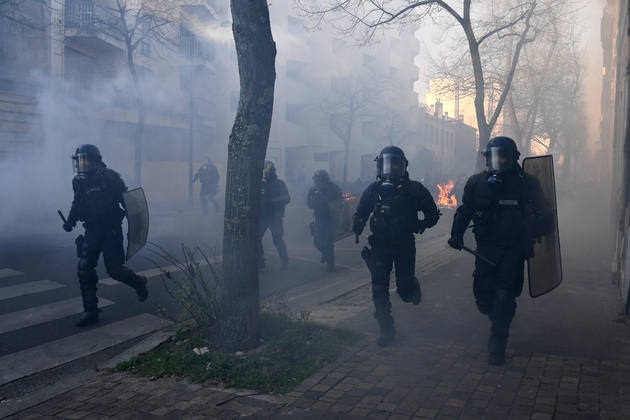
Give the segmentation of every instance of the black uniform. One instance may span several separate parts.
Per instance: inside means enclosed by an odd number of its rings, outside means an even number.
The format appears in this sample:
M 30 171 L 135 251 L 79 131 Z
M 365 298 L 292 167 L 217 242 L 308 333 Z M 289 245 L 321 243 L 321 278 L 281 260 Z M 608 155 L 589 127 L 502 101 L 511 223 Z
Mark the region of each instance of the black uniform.
M 262 184 L 261 199 L 260 232 L 260 251 L 259 268 L 265 268 L 264 250 L 262 244 L 262 238 L 268 229 L 271 231 L 273 243 L 277 250 L 281 261 L 281 268 L 284 269 L 288 266 L 288 257 L 287 248 L 283 238 L 284 231 L 283 224 L 283 219 L 286 205 L 290 203 L 290 198 L 287 186 L 284 182 L 278 178 L 275 172 L 263 180 Z
M 462 238 L 471 220 L 479 254 L 496 264 L 496 268 L 480 258 L 476 258 L 473 286 L 473 291 L 479 311 L 487 315 L 492 322 L 491 333 L 488 347 L 491 364 L 502 364 L 510 327 L 517 306 L 516 299 L 522 292 L 524 281 L 524 263 L 531 249 L 526 240 L 524 190 L 531 191 L 533 197 L 540 197 L 540 209 L 544 207 L 544 195 L 536 179 L 524 173 L 519 164 L 514 162 L 512 169 L 502 175 L 502 184 L 500 188 L 491 188 L 487 181 L 491 175 L 488 171 L 471 176 L 466 183 L 462 199 L 462 204 L 455 213 L 451 236 Z
M 122 193 L 128 189 L 119 174 L 102 164 L 96 171 L 76 175 L 73 180 L 74 198 L 65 228 L 72 228 L 78 221 L 82 221 L 85 233 L 77 239 L 77 252 L 79 256 L 78 275 L 85 315 L 76 323 L 79 327 L 98 320 L 98 299 L 96 295 L 98 278 L 95 270 L 101 251 L 107 273 L 110 277 L 135 289 L 141 302 L 147 299 L 146 277 L 138 275 L 123 265 L 125 261 L 123 242 L 122 221 L 126 214 L 122 207 Z
M 308 194 L 307 206 L 314 210 L 314 214 L 315 220 L 312 226 L 312 234 L 314 238 L 314 245 L 322 254 L 321 263 L 327 263 L 329 268 L 334 269 L 334 252 L 333 233 L 332 218 L 329 206 L 329 202 L 343 198 L 343 194 L 338 186 L 332 182 L 328 181 L 323 188 L 311 187 Z
M 207 201 L 209 200 L 214 206 L 217 214 L 219 210 L 219 205 L 215 197 L 217 193 L 220 176 L 216 167 L 213 163 L 209 162 L 201 166 L 193 178 L 194 183 L 198 178 L 201 183 L 200 200 L 202 205 L 203 213 L 208 215 L 208 208 Z
M 415 276 L 415 259 L 416 253 L 414 233 L 422 233 L 424 229 L 432 227 L 438 222 L 440 214 L 430 192 L 419 182 L 410 180 L 407 173 L 401 182 L 391 194 L 384 194 L 381 189 L 382 180 L 373 183 L 364 191 L 357 209 L 353 229 L 357 233 L 361 232 L 357 225 L 364 225 L 371 213 L 370 224 L 371 234 L 367 241 L 372 247 L 369 252 L 364 252 L 365 258 L 371 273 L 373 302 L 375 307 L 374 317 L 379 323 L 381 330 L 393 329 L 393 320 L 389 298 L 389 286 L 390 274 L 394 264 L 396 268 L 396 280 L 397 292 L 403 301 L 418 304 L 421 298 L 419 281 Z M 423 220 L 418 220 L 418 211 L 425 215 Z

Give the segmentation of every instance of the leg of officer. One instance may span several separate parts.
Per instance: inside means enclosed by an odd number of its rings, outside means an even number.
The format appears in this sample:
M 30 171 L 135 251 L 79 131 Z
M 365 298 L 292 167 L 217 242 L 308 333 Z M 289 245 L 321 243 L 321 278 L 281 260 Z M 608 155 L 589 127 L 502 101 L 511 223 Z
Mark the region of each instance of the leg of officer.
M 393 258 L 389 253 L 386 248 L 382 247 L 372 246 L 370 259 L 371 269 L 372 295 L 375 308 L 374 317 L 380 325 L 380 335 L 377 341 L 378 346 L 386 346 L 392 343 L 395 338 L 395 333 L 394 320 L 391 314 L 391 304 L 389 298 L 389 289 L 390 275 L 393 265 Z
M 265 233 L 269 227 L 269 217 L 261 217 L 260 220 L 259 234 L 260 238 L 259 255 L 259 269 L 265 269 L 264 248 L 262 244 L 262 239 Z
M 75 322 L 78 327 L 82 327 L 98 321 L 99 317 L 98 300 L 96 295 L 98 278 L 95 267 L 96 268 L 101 250 L 101 238 L 98 232 L 91 229 L 86 229 L 84 236 L 83 241 L 79 250 L 78 276 L 84 312 L 80 318 Z
M 524 260 L 523 253 L 519 249 L 515 250 L 503 250 L 497 269 L 495 283 L 495 292 L 493 302 L 493 309 L 490 318 L 492 321 L 491 333 L 488 346 L 489 356 L 489 364 L 494 365 L 502 365 L 505 360 L 505 347 L 507 343 L 509 335 L 509 329 L 517 308 L 516 298 L 521 293 L 524 281 L 523 273 L 524 269 Z
M 272 222 L 269 226 L 272 234 L 272 241 L 278 252 L 281 264 L 280 265 L 280 269 L 286 269 L 288 265 L 288 254 L 286 245 L 283 239 L 284 232 L 283 223 L 283 219 L 281 215 L 275 215 L 272 220 Z
M 327 271 L 334 271 L 335 267 L 334 260 L 334 244 L 332 238 L 332 228 L 331 223 L 317 221 L 315 222 L 314 237 L 314 245 L 322 254 L 322 261 L 327 262 Z
M 403 248 L 395 254 L 395 260 L 396 280 L 397 292 L 403 302 L 410 303 L 417 305 L 419 304 L 422 298 L 419 281 L 415 276 L 415 259 L 416 255 L 415 242 L 413 245 Z
M 104 238 L 103 247 L 103 256 L 105 267 L 109 276 L 114 279 L 135 289 L 139 301 L 143 302 L 148 298 L 147 279 L 145 276 L 140 276 L 136 274 L 131 270 L 123 265 L 125 260 L 123 241 L 122 226 L 117 226 L 108 230 Z

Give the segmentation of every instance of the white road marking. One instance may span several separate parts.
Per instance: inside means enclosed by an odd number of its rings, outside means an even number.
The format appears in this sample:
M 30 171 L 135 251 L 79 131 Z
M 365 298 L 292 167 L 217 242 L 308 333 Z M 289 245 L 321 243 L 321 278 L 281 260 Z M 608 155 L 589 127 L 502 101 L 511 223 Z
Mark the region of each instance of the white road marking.
M 42 292 L 59 288 L 66 287 L 65 285 L 50 281 L 51 280 L 42 280 L 38 281 L 26 283 L 0 288 L 0 300 L 8 299 L 20 296 L 24 296 L 36 293 Z

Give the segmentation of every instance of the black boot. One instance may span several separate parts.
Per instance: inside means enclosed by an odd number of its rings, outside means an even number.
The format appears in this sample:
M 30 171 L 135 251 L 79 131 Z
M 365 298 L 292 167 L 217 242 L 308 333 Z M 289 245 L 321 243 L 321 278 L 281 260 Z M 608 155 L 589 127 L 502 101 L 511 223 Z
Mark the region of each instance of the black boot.
M 377 340 L 377 345 L 383 347 L 387 346 L 393 343 L 395 339 L 396 330 L 395 330 L 393 317 L 390 315 L 388 316 L 384 316 L 377 320 L 379 324 L 380 328 L 380 334 Z
M 80 318 L 76 321 L 75 325 L 78 327 L 83 327 L 94 323 L 98 321 L 99 319 L 99 314 L 100 310 L 96 309 L 97 310 L 87 311 L 83 312 L 83 313 Z
M 499 366 L 505 364 L 505 345 L 502 345 L 499 341 L 495 339 L 491 336 L 489 340 L 488 351 L 489 352 L 488 359 L 488 365 Z
M 148 297 L 149 293 L 147 286 L 147 282 L 148 282 L 147 278 L 144 276 L 138 276 L 138 283 L 139 283 L 135 288 L 137 295 L 138 299 L 140 302 L 144 302 Z
M 84 311 L 80 318 L 76 321 L 75 325 L 78 327 L 83 327 L 97 322 L 99 318 L 98 299 L 96 295 L 97 289 L 96 285 L 98 280 L 95 278 L 87 277 L 89 278 L 80 278 L 79 283 Z

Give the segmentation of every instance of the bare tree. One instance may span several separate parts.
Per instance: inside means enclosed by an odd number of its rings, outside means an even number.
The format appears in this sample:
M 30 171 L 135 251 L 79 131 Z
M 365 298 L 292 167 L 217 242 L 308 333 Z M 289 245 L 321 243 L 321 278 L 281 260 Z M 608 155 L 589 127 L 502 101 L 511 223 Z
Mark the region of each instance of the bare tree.
M 42 31 L 48 27 L 50 22 L 41 15 L 49 13 L 50 9 L 49 2 L 45 2 L 34 0 L 0 0 L 0 23 L 4 30 L 10 30 L 23 32 L 31 30 Z
M 157 53 L 176 50 L 180 44 L 181 7 L 188 4 L 194 4 L 197 0 L 95 0 L 91 2 L 70 2 L 65 5 L 66 25 L 70 23 L 78 30 L 78 34 L 96 29 L 104 31 L 122 42 L 124 50 L 124 62 L 132 79 L 135 95 L 135 101 L 138 112 L 138 120 L 133 137 L 134 151 L 134 176 L 136 184 L 141 185 L 142 139 L 144 133 L 146 114 L 145 95 L 143 87 L 142 72 L 137 62 L 138 55 L 150 55 L 151 51 Z
M 373 74 L 362 74 L 355 77 L 346 77 L 334 78 L 331 94 L 326 98 L 320 108 L 325 118 L 325 122 L 336 136 L 344 143 L 343 185 L 347 184 L 347 175 L 350 147 L 355 126 L 358 122 L 367 119 L 376 121 L 377 108 L 382 107 L 385 93 L 392 89 L 392 84 L 387 80 Z
M 240 78 L 240 97 L 235 121 L 229 138 L 223 249 L 223 273 L 225 288 L 221 301 L 221 312 L 218 335 L 223 348 L 247 348 L 258 345 L 259 331 L 259 278 L 258 267 L 260 196 L 262 183 L 262 173 L 270 131 L 274 96 L 276 47 L 271 32 L 267 0 L 231 0 L 232 26 L 235 42 Z
M 375 41 L 377 31 L 419 22 L 434 22 L 437 26 L 439 35 L 444 36 L 454 27 L 460 27 L 463 33 L 450 48 L 451 53 L 437 66 L 436 77 L 454 81 L 463 92 L 473 92 L 480 146 L 486 144 L 500 116 L 514 77 L 523 47 L 536 39 L 540 32 L 547 28 L 549 16 L 559 16 L 555 11 L 565 9 L 568 1 L 542 0 L 514 1 L 481 0 L 477 1 L 465 0 L 461 1 L 461 13 L 443 0 L 424 0 L 409 2 L 394 3 L 381 0 L 330 0 L 310 5 L 304 0 L 294 0 L 304 15 L 316 21 L 315 27 L 324 24 L 332 25 L 338 32 L 356 39 L 359 44 L 368 44 Z M 494 90 L 490 97 L 492 104 L 486 117 L 487 88 Z

